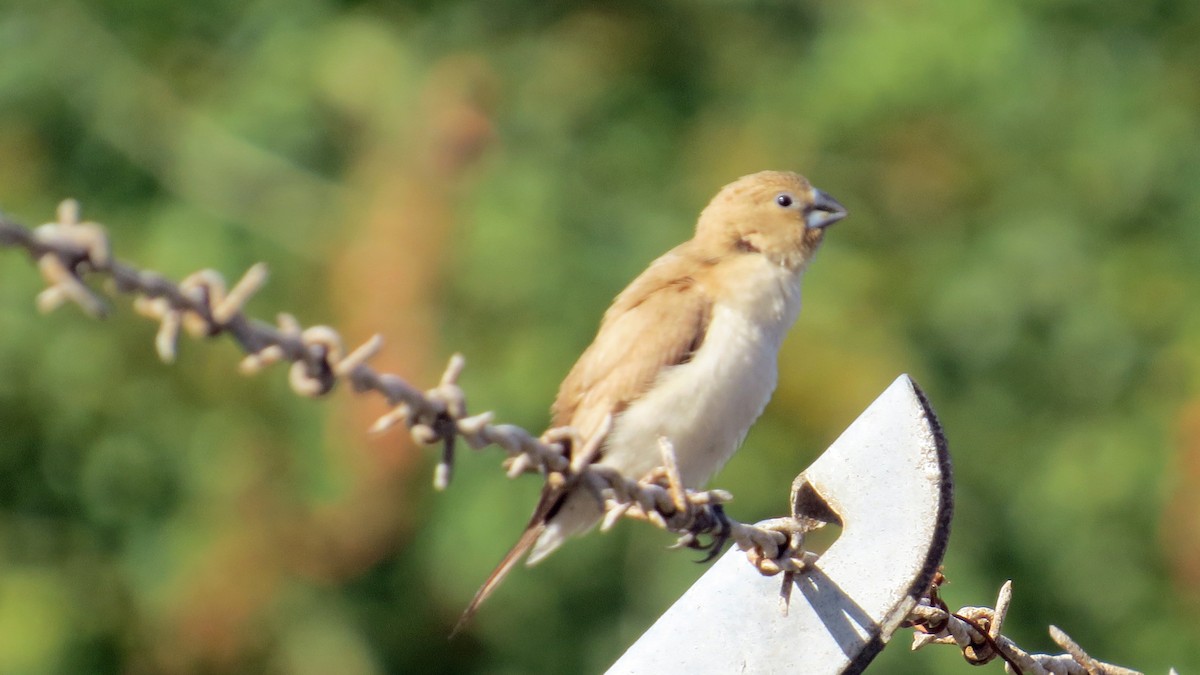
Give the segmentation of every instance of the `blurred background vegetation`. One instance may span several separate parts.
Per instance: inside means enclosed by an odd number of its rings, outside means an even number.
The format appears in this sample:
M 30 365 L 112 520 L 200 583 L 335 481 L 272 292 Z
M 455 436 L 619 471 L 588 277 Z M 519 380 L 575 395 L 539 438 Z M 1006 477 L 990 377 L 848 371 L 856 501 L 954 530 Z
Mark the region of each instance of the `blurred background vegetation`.
M 379 330 L 390 342 L 378 365 L 430 386 L 452 351 L 468 355 L 465 386 L 474 408 L 539 431 L 558 382 L 590 338 L 609 299 L 654 257 L 688 236 L 696 213 L 723 183 L 761 168 L 799 169 L 848 206 L 852 217 L 832 230 L 806 281 L 806 308 L 784 347 L 779 391 L 745 447 L 714 483 L 737 494 L 731 513 L 749 522 L 784 512 L 789 483 L 899 372 L 910 372 L 929 394 L 949 436 L 959 484 L 945 595 L 953 605 L 990 603 L 1003 580 L 1015 579 L 1016 600 L 1007 630 L 1027 648 L 1051 650 L 1046 624 L 1057 623 L 1099 657 L 1152 672 L 1200 671 L 1200 5 L 1193 0 L 761 1 L 373 0 L 8 0 L 0 6 L 0 209 L 31 226 L 49 218 L 59 198 L 79 197 L 86 216 L 109 225 L 121 257 L 178 277 L 204 266 L 234 277 L 256 260 L 269 262 L 274 280 L 249 308 L 260 317 L 291 310 L 307 323 L 332 323 L 356 342 Z M 100 324 L 71 309 L 36 316 L 37 272 L 16 253 L 0 252 L 0 673 L 503 673 L 603 671 L 702 571 L 661 532 L 631 523 L 572 543 L 536 569 L 517 571 L 460 639 L 445 640 L 460 609 L 518 533 L 536 498 L 537 480 L 504 481 L 496 451 L 465 458 L 448 493 L 431 492 L 431 452 L 364 431 L 382 404 L 339 393 L 317 404 L 290 395 L 282 371 L 241 379 L 233 345 L 185 343 L 177 366 L 162 366 L 152 354 L 153 327 L 120 302 L 117 317 Z M 908 654 L 905 634 L 881 656 L 878 672 L 963 673 L 967 668 L 949 648 Z

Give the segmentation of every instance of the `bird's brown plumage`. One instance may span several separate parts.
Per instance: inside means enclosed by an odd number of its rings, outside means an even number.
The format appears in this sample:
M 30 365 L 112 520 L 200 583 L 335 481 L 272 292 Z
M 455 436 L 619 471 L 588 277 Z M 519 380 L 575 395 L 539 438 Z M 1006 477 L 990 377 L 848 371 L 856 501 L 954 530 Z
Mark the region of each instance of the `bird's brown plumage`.
M 649 388 L 662 369 L 685 361 L 701 345 L 711 311 L 711 297 L 702 284 L 689 271 L 694 263 L 687 251 L 677 250 L 656 262 L 653 275 L 644 273 L 619 295 L 605 315 L 599 333 L 607 337 L 593 341 L 564 380 L 552 408 L 552 426 L 573 426 L 583 438 L 591 438 L 608 414 L 619 414 L 625 406 Z M 671 321 L 662 320 L 670 314 Z

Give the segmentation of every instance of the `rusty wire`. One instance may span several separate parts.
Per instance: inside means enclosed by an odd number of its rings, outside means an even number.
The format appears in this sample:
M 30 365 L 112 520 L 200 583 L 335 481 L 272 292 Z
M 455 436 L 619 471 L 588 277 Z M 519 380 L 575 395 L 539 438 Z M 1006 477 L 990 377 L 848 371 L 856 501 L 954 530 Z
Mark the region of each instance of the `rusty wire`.
M 43 313 L 72 302 L 94 318 L 106 316 L 109 307 L 83 279 L 92 276 L 110 279 L 113 292 L 134 296 L 134 310 L 159 322 L 154 348 L 165 363 L 173 362 L 181 330 L 198 339 L 229 335 L 246 354 L 238 369 L 250 375 L 278 362 L 289 362 L 289 384 L 297 394 L 311 398 L 327 394 L 342 380 L 357 393 L 377 392 L 392 406 L 370 429 L 379 433 L 403 424 L 417 443 L 443 447 L 433 480 L 437 490 L 445 489 L 451 481 L 459 438 L 474 450 L 495 445 L 509 453 L 505 465 L 509 477 L 537 471 L 550 486 L 582 485 L 604 503 L 604 530 L 623 517 L 647 521 L 679 536 L 676 546 L 710 551 L 709 560 L 731 539 L 764 575 L 800 572 L 807 560 L 786 518 L 751 526 L 728 518 L 722 505 L 733 498 L 726 490 L 688 491 L 679 484 L 672 447 L 663 444 L 664 469 L 640 478 L 623 477 L 611 469 L 584 461 L 567 457 L 577 435 L 569 428 L 550 429 L 539 438 L 512 424 L 494 424 L 492 412 L 468 415 L 465 394 L 457 383 L 466 359 L 454 354 L 436 387 L 423 392 L 395 374 L 377 372 L 367 362 L 382 349 L 383 339 L 378 334 L 347 354 L 340 333 L 328 326 L 303 327 L 293 315 L 279 314 L 275 326 L 244 315 L 243 306 L 267 281 L 266 265 L 256 263 L 230 288 L 219 273 L 207 269 L 191 274 L 179 283 L 114 259 L 106 229 L 96 222 L 81 222 L 78 202 L 69 199 L 60 204 L 56 219 L 31 230 L 0 215 L 0 246 L 24 249 L 35 261 L 48 287 L 37 296 L 37 306 Z M 701 545 L 701 535 L 711 540 Z
M 1140 672 L 1094 659 L 1060 628 L 1050 625 L 1049 632 L 1051 637 L 1066 653 L 1053 655 L 1030 653 L 1002 634 L 1003 624 L 1012 599 L 1012 581 L 1007 581 L 1002 585 L 994 607 L 963 607 L 953 613 L 939 595 L 939 589 L 946 578 L 939 572 L 926 595 L 909 615 L 905 625 L 915 628 L 913 652 L 930 644 L 956 645 L 971 665 L 983 665 L 998 658 L 1003 661 L 1007 672 L 1017 675 L 1142 675 Z M 1178 675 L 1173 668 L 1169 675 Z

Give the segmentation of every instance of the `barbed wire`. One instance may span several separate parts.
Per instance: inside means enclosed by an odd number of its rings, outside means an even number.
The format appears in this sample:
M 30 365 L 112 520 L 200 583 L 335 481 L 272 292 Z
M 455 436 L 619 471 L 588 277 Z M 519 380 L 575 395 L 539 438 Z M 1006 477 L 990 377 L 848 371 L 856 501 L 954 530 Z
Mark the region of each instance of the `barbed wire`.
M 246 354 L 238 370 L 251 375 L 279 362 L 291 363 L 288 377 L 291 388 L 302 397 L 322 397 L 342 380 L 356 392 L 381 394 L 391 408 L 370 427 L 377 434 L 403 424 L 418 445 L 441 445 L 441 454 L 434 473 L 434 486 L 442 491 L 451 483 L 459 438 L 475 451 L 494 445 L 509 453 L 504 465 L 509 478 L 536 471 L 551 488 L 581 486 L 591 491 L 604 506 L 603 531 L 623 518 L 645 521 L 680 536 L 673 548 L 685 547 L 709 552 L 704 561 L 713 559 L 731 539 L 764 575 L 801 571 L 812 558 L 803 552 L 801 531 L 790 518 L 777 518 L 752 526 L 727 517 L 723 506 L 733 495 L 720 489 L 701 491 L 685 489 L 679 481 L 672 445 L 662 443 L 663 467 L 644 477 L 624 477 L 611 468 L 591 463 L 598 448 L 585 446 L 571 428 L 550 428 L 538 438 L 514 424 L 495 424 L 493 412 L 468 415 L 465 393 L 457 384 L 466 362 L 460 354 L 452 356 L 436 387 L 423 392 L 395 374 L 377 372 L 367 362 L 384 347 L 379 334 L 347 353 L 339 332 L 326 325 L 304 327 L 292 314 L 280 313 L 274 325 L 246 316 L 242 307 L 267 281 L 267 268 L 262 262 L 251 267 L 231 288 L 216 270 L 203 269 L 176 283 L 156 272 L 141 269 L 114 259 L 107 230 L 97 222 L 81 222 L 79 202 L 67 199 L 59 205 L 55 220 L 31 229 L 0 216 L 0 246 L 24 249 L 35 261 L 48 287 L 37 295 L 37 307 L 45 313 L 71 302 L 93 317 L 105 317 L 110 308 L 84 280 L 88 275 L 108 279 L 110 292 L 134 296 L 135 311 L 159 322 L 154 346 L 163 362 L 173 363 L 181 331 L 195 338 L 231 337 Z
M 56 220 L 31 229 L 0 216 L 0 247 L 23 248 L 35 262 L 48 286 L 37 295 L 36 306 L 45 313 L 71 302 L 93 317 L 106 317 L 110 308 L 84 280 L 89 274 L 108 279 L 111 292 L 132 295 L 135 311 L 159 322 L 154 348 L 163 362 L 173 363 L 181 331 L 197 339 L 229 335 L 246 354 L 238 369 L 249 376 L 280 362 L 290 363 L 288 379 L 292 390 L 304 397 L 321 397 L 343 380 L 357 393 L 376 392 L 392 407 L 370 427 L 377 434 L 404 424 L 417 444 L 443 446 L 433 477 L 436 489 L 445 490 L 451 483 L 459 438 L 475 451 L 495 444 L 509 454 L 503 465 L 509 478 L 536 471 L 550 487 L 585 486 L 604 504 L 603 531 L 625 518 L 645 521 L 679 536 L 674 546 L 708 551 L 710 560 L 732 539 L 763 575 L 785 574 L 785 582 L 812 563 L 816 556 L 803 550 L 804 533 L 819 525 L 801 517 L 776 518 L 750 526 L 727 517 L 722 506 L 733 497 L 724 490 L 689 491 L 680 483 L 673 446 L 665 439 L 661 444 L 663 466 L 637 480 L 591 462 L 598 448 L 582 442 L 572 428 L 551 428 L 537 438 L 516 424 L 495 424 L 493 412 L 468 415 L 465 394 L 457 384 L 466 362 L 460 354 L 452 356 L 436 387 L 423 392 L 395 374 L 377 372 L 367 362 L 384 347 L 379 334 L 347 353 L 340 333 L 328 326 L 304 327 L 292 314 L 280 313 L 274 325 L 246 316 L 242 307 L 267 281 L 267 268 L 262 263 L 252 266 L 231 288 L 217 271 L 203 269 L 176 283 L 151 270 L 143 270 L 114 259 L 106 229 L 96 222 L 80 222 L 78 202 L 68 199 L 59 205 Z M 906 625 L 915 628 L 913 651 L 930 644 L 957 644 L 968 662 L 979 666 L 1000 657 L 1008 672 L 1024 675 L 1141 675 L 1136 671 L 1094 660 L 1060 628 L 1050 626 L 1050 635 L 1066 654 L 1031 654 L 1000 633 L 1012 596 L 1011 581 L 1004 584 L 994 607 L 964 607 L 953 613 L 938 595 L 944 578 L 939 572 L 927 594 L 909 616 Z
M 940 596 L 940 587 L 946 580 L 942 573 L 938 572 L 925 596 L 910 614 L 904 625 L 916 630 L 911 650 L 915 651 L 931 644 L 957 645 L 967 662 L 973 665 L 983 665 L 999 658 L 1004 662 L 1005 670 L 1016 675 L 1142 675 L 1141 672 L 1096 660 L 1057 626 L 1051 625 L 1049 631 L 1051 637 L 1066 653 L 1053 655 L 1027 652 L 1001 633 L 1012 598 L 1012 581 L 1007 581 L 1002 585 L 994 607 L 965 606 L 953 613 Z M 1169 675 L 1179 675 L 1172 668 Z

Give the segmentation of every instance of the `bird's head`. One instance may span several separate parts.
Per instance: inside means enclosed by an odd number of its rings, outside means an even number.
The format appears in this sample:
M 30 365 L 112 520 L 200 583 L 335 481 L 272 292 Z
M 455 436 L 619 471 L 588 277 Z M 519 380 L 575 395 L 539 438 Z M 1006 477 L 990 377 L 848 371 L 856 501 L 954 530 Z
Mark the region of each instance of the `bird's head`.
M 847 210 L 832 197 L 811 185 L 805 177 L 792 172 L 764 171 L 743 177 L 724 187 L 712 200 L 700 215 L 696 237 L 715 249 L 732 253 L 759 254 L 789 269 L 802 269 L 820 245 L 826 227 L 846 218 Z

